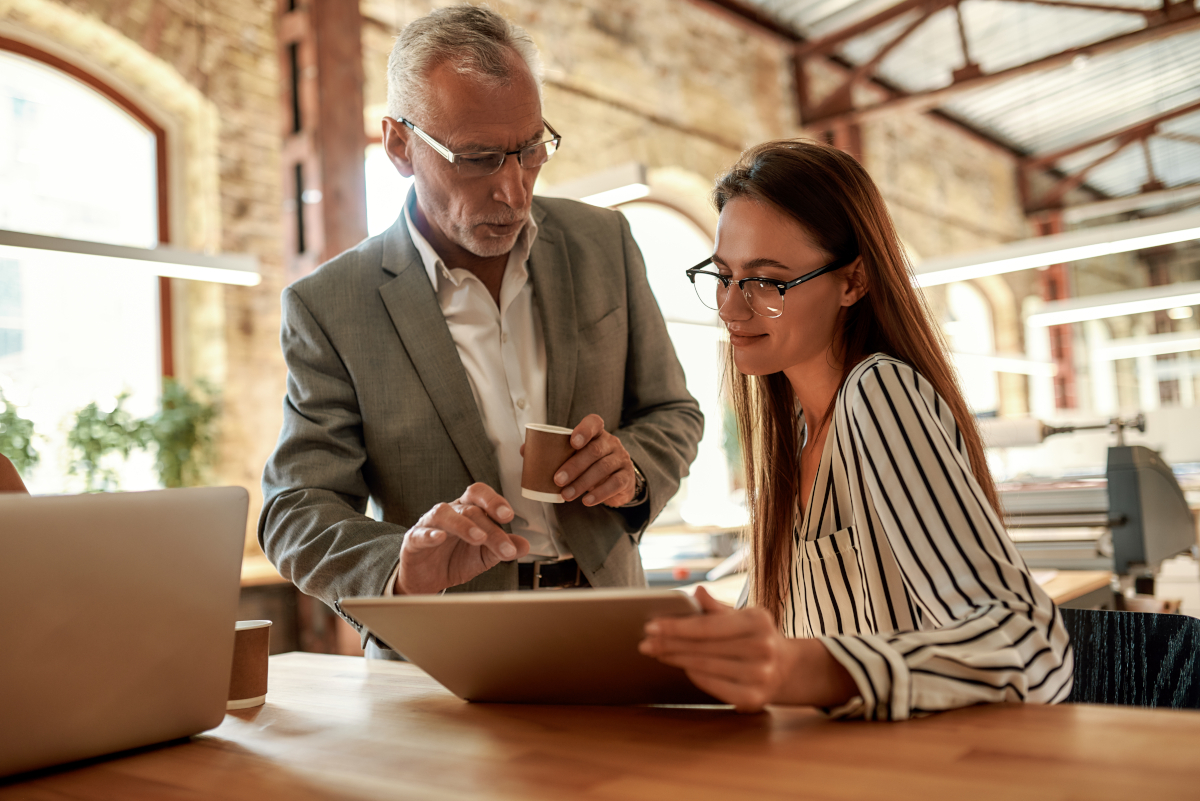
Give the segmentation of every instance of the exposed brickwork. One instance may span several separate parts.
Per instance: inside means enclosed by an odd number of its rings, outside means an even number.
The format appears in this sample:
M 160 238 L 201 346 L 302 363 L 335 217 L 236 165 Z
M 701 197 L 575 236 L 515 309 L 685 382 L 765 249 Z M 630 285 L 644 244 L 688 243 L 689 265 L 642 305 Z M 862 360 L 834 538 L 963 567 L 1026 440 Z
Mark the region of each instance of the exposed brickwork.
M 780 38 L 731 23 L 728 17 L 686 0 L 617 0 L 613 2 L 516 0 L 491 5 L 528 30 L 541 49 L 546 71 L 545 114 L 564 135 L 564 149 L 544 171 L 541 179 L 550 184 L 567 181 L 619 163 L 636 160 L 651 168 L 679 167 L 710 180 L 729 167 L 743 147 L 766 139 L 797 135 L 788 54 Z M 390 31 L 441 3 L 392 3 L 385 0 L 365 0 L 362 11 L 380 24 L 368 25 L 364 38 L 365 103 L 368 109 L 368 133 L 378 133 L 377 119 L 386 100 L 386 62 L 392 43 Z

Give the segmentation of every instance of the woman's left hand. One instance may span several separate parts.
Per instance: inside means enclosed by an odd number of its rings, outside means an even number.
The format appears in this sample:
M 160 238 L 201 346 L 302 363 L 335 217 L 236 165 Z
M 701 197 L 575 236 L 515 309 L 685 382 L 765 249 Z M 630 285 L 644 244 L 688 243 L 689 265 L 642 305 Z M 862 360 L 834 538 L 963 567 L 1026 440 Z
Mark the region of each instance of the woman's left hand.
M 701 586 L 694 594 L 705 614 L 688 617 L 660 618 L 645 624 L 646 636 L 639 645 L 639 651 L 664 663 L 683 669 L 696 686 L 718 699 L 735 706 L 739 712 L 756 712 L 776 700 L 793 671 L 797 649 L 779 631 L 769 613 L 760 608 L 734 609 L 713 599 Z

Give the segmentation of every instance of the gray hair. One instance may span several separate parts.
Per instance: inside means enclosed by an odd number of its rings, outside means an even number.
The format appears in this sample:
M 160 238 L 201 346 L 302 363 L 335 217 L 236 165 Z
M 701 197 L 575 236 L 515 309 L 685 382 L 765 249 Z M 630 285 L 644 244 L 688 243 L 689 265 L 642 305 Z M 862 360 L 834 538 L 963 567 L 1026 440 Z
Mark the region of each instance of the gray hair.
M 428 110 L 429 96 L 426 78 L 430 69 L 443 62 L 451 62 L 458 73 L 475 76 L 485 81 L 504 86 L 512 79 L 511 70 L 506 61 L 509 50 L 518 54 L 528 66 L 540 91 L 542 80 L 542 65 L 537 47 L 527 33 L 489 8 L 481 6 L 461 5 L 437 9 L 405 26 L 397 37 L 388 62 L 387 115 L 397 120 L 422 115 Z

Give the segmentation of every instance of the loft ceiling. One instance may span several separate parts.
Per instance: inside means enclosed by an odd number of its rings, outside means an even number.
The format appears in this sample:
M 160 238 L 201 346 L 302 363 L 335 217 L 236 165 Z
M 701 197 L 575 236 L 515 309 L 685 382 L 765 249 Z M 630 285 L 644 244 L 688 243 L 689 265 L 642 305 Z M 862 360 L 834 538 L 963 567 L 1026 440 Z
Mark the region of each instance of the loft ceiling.
M 1192 0 L 1166 5 L 1166 0 L 962 0 L 957 5 L 951 0 L 739 0 L 738 4 L 798 33 L 804 41 L 796 48 L 800 57 L 833 57 L 853 67 L 874 66 L 863 74 L 895 90 L 895 97 L 876 109 L 851 106 L 848 96 L 806 109 L 806 124 L 855 122 L 902 107 L 934 108 L 1026 156 L 1026 166 L 1053 170 L 1065 178 L 1054 191 L 1029 200 L 1029 210 L 1061 205 L 1063 192 L 1082 183 L 1104 197 L 1123 197 L 1200 183 L 1200 17 Z

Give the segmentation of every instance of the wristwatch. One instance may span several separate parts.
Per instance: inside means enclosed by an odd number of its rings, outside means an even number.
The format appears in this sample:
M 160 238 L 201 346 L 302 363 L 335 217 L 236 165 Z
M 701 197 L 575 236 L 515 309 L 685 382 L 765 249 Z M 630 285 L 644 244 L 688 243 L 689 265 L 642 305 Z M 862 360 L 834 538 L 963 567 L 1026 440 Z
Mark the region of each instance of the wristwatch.
M 647 497 L 647 481 L 644 475 L 635 463 L 632 463 L 635 475 L 635 490 L 634 497 L 627 503 L 617 508 L 627 508 L 636 506 L 644 503 Z

